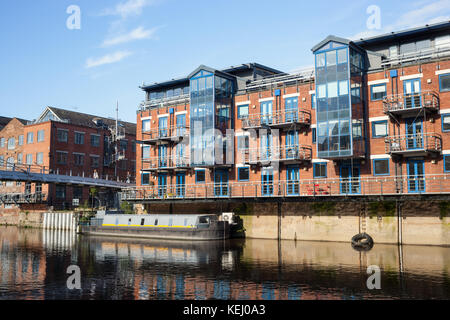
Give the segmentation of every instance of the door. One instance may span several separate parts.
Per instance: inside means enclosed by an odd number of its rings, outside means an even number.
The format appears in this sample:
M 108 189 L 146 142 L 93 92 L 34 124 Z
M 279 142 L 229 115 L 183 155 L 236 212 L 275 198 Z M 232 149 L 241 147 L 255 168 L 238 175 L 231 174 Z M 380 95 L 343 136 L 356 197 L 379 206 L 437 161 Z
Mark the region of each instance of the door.
M 181 137 L 184 136 L 185 132 L 186 124 L 186 115 L 184 114 L 180 115 L 178 115 L 176 119 L 177 125 L 177 136 Z
M 299 168 L 297 167 L 288 167 L 287 170 L 287 194 L 290 196 L 299 195 Z
M 167 174 L 159 174 L 158 179 L 158 193 L 159 197 L 163 197 L 166 195 L 167 191 Z
M 298 99 L 297 97 L 295 98 L 289 98 L 285 100 L 285 119 L 286 123 L 290 123 L 298 121 L 298 111 L 297 113 L 298 107 Z
M 341 166 L 340 176 L 341 178 L 341 193 L 344 194 L 360 194 L 360 168 L 358 167 L 347 165 L 343 165 L 345 166 Z
M 167 154 L 167 146 L 165 145 L 161 145 L 158 147 L 159 153 L 159 167 L 162 168 L 168 167 Z
M 262 161 L 271 161 L 272 159 L 272 135 L 271 133 L 267 133 L 267 135 L 261 135 L 261 144 L 260 157 Z
M 404 98 L 405 108 L 416 108 L 421 107 L 421 94 L 420 96 L 421 88 L 420 79 L 412 79 L 414 80 L 410 80 L 404 81 Z
M 159 118 L 159 137 L 168 137 L 168 127 L 167 129 L 168 123 L 168 117 L 163 117 Z
M 273 194 L 273 171 L 271 170 L 267 170 L 267 169 L 262 171 L 262 185 L 261 189 L 262 193 L 262 196 L 272 196 Z
M 228 170 L 223 170 L 219 169 L 215 171 L 215 187 L 214 185 L 215 192 L 215 196 L 218 197 L 227 197 L 228 195 L 228 180 L 229 182 Z
M 410 160 L 408 163 L 408 191 L 411 193 L 416 193 L 423 192 L 425 191 L 424 168 L 424 161 L 422 160 Z
M 177 183 L 176 192 L 176 196 L 180 198 L 184 197 L 185 195 L 185 173 L 177 173 L 176 178 L 176 185 Z
M 410 150 L 418 149 L 422 149 L 424 148 L 423 143 L 423 124 L 422 119 L 407 119 L 406 122 L 406 131 L 407 135 L 406 139 L 407 149 Z
M 273 103 L 272 101 L 268 101 L 266 102 L 261 102 L 261 124 L 265 124 L 267 125 L 272 124 L 272 113 Z
M 297 159 L 298 157 L 298 132 L 296 131 L 290 131 L 286 136 L 286 159 Z

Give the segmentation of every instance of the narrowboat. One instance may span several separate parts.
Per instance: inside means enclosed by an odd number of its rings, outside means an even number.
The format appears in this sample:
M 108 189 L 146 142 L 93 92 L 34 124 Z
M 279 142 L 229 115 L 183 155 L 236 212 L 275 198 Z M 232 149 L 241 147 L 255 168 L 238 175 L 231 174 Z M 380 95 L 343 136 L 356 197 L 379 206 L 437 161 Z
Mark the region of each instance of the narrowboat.
M 229 239 L 230 235 L 230 227 L 228 221 L 221 221 L 217 215 L 157 215 L 139 215 L 117 214 L 106 214 L 100 219 L 95 219 L 98 223 L 91 223 L 87 225 L 80 225 L 79 230 L 80 234 L 143 238 L 177 240 L 216 240 Z

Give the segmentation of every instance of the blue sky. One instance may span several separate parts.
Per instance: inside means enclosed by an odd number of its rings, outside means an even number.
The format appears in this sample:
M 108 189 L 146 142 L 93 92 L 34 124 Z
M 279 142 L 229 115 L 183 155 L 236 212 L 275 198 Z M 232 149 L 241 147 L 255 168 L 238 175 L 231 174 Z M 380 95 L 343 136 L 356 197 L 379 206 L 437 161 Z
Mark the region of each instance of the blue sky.
M 0 4 L 0 31 L 2 44 L 0 52 L 0 116 L 36 119 L 47 105 L 104 116 L 114 116 L 116 100 L 120 105 L 120 119 L 135 122 L 137 106 L 144 96 L 138 85 L 185 76 L 202 63 L 218 69 L 249 62 L 257 62 L 288 72 L 312 65 L 313 57 L 309 49 L 329 34 L 350 38 L 357 38 L 450 19 L 450 0 L 384 1 L 338 1 L 318 0 L 312 1 L 290 0 L 94 0 L 2 0 Z M 70 30 L 65 25 L 70 15 L 65 12 L 70 5 L 77 5 L 81 11 L 81 30 Z M 367 8 L 372 5 L 378 5 L 381 15 L 381 29 L 369 31 Z

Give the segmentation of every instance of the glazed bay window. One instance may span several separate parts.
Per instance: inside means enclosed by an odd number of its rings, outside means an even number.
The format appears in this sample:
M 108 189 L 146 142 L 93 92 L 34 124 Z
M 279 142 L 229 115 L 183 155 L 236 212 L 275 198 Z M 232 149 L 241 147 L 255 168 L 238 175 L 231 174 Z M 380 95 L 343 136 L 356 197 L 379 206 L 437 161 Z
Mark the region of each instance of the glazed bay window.
M 440 83 L 440 92 L 449 92 L 450 90 L 450 74 L 442 74 L 444 75 L 440 75 L 439 79 Z
M 91 138 L 91 146 L 95 147 L 99 147 L 100 145 L 100 135 L 91 134 L 90 136 Z
M 43 130 L 39 130 L 37 133 L 37 142 L 43 142 L 44 140 L 45 135 L 45 131 Z
M 85 134 L 81 132 L 75 132 L 75 144 L 82 145 L 84 144 L 84 136 Z
M 67 143 L 68 141 L 68 130 L 62 129 L 57 129 L 57 138 L 58 142 L 62 142 Z
M 77 166 L 83 166 L 84 164 L 84 154 L 82 154 L 74 153 L 74 165 Z
M 373 160 L 373 167 L 374 175 L 389 175 L 389 159 L 375 159 L 377 160 Z
M 378 121 L 372 123 L 372 134 L 373 138 L 380 138 L 388 136 L 388 122 L 386 121 Z
M 66 165 L 67 163 L 67 157 L 68 153 L 67 152 L 57 151 L 56 154 L 57 160 L 57 164 L 62 165 Z

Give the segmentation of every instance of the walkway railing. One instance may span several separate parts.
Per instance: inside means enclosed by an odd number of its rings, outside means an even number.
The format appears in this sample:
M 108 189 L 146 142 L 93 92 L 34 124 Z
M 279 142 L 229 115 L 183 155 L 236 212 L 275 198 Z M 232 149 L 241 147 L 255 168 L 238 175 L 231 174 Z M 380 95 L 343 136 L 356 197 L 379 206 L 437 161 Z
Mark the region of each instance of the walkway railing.
M 254 164 L 267 162 L 292 161 L 312 161 L 312 147 L 305 145 L 295 145 L 289 146 L 283 145 L 283 146 L 264 148 L 257 148 L 243 149 L 238 151 L 238 162 L 245 164 Z
M 0 203 L 7 204 L 30 204 L 43 203 L 47 202 L 47 195 L 42 193 L 29 194 L 17 193 L 8 193 L 6 194 L 0 194 Z
M 431 152 L 440 152 L 442 149 L 442 139 L 441 135 L 434 133 L 426 133 L 422 134 L 408 135 L 398 136 L 394 136 L 385 138 L 386 148 L 386 154 L 399 153 L 406 153 L 410 152 L 413 153 L 418 151 Z
M 409 94 L 390 95 L 385 97 L 383 101 L 384 112 L 386 113 L 393 112 L 391 113 L 406 111 L 417 108 L 426 108 L 430 110 L 437 111 L 440 106 L 439 96 L 436 92 L 432 91 L 424 91 L 419 93 Z
M 304 109 L 296 109 L 294 110 L 286 110 L 279 112 L 275 113 L 261 114 L 251 114 L 247 117 L 242 120 L 242 127 L 245 129 L 255 128 L 259 128 L 265 125 L 269 126 L 281 126 L 294 124 L 311 125 L 311 113 Z
M 175 155 L 171 156 L 156 157 L 146 158 L 142 158 L 142 170 L 156 170 L 160 169 L 183 168 L 188 168 L 190 165 L 190 158 L 187 156 L 182 156 Z
M 189 135 L 189 128 L 185 126 L 181 127 L 174 126 L 167 128 L 154 128 L 147 131 L 142 131 L 142 140 L 150 142 L 160 140 L 177 140 L 181 138 L 185 137 Z
M 254 198 L 321 197 L 364 196 L 378 196 L 424 194 L 450 194 L 450 173 L 441 175 L 395 176 L 375 178 L 345 179 L 323 179 L 292 181 L 278 181 L 271 183 L 247 182 L 231 182 L 227 184 L 181 185 L 152 186 L 140 187 L 123 189 L 121 193 L 121 199 L 125 201 L 141 201 L 152 200 L 157 201 L 175 199 L 199 200 L 210 199 L 233 198 L 237 199 Z
M 389 66 L 400 64 L 416 62 L 420 60 L 429 59 L 438 59 L 450 56 L 450 42 L 445 42 L 447 43 L 443 43 L 437 47 L 434 47 L 413 52 L 402 54 L 394 55 L 389 58 L 382 61 L 382 67 Z

